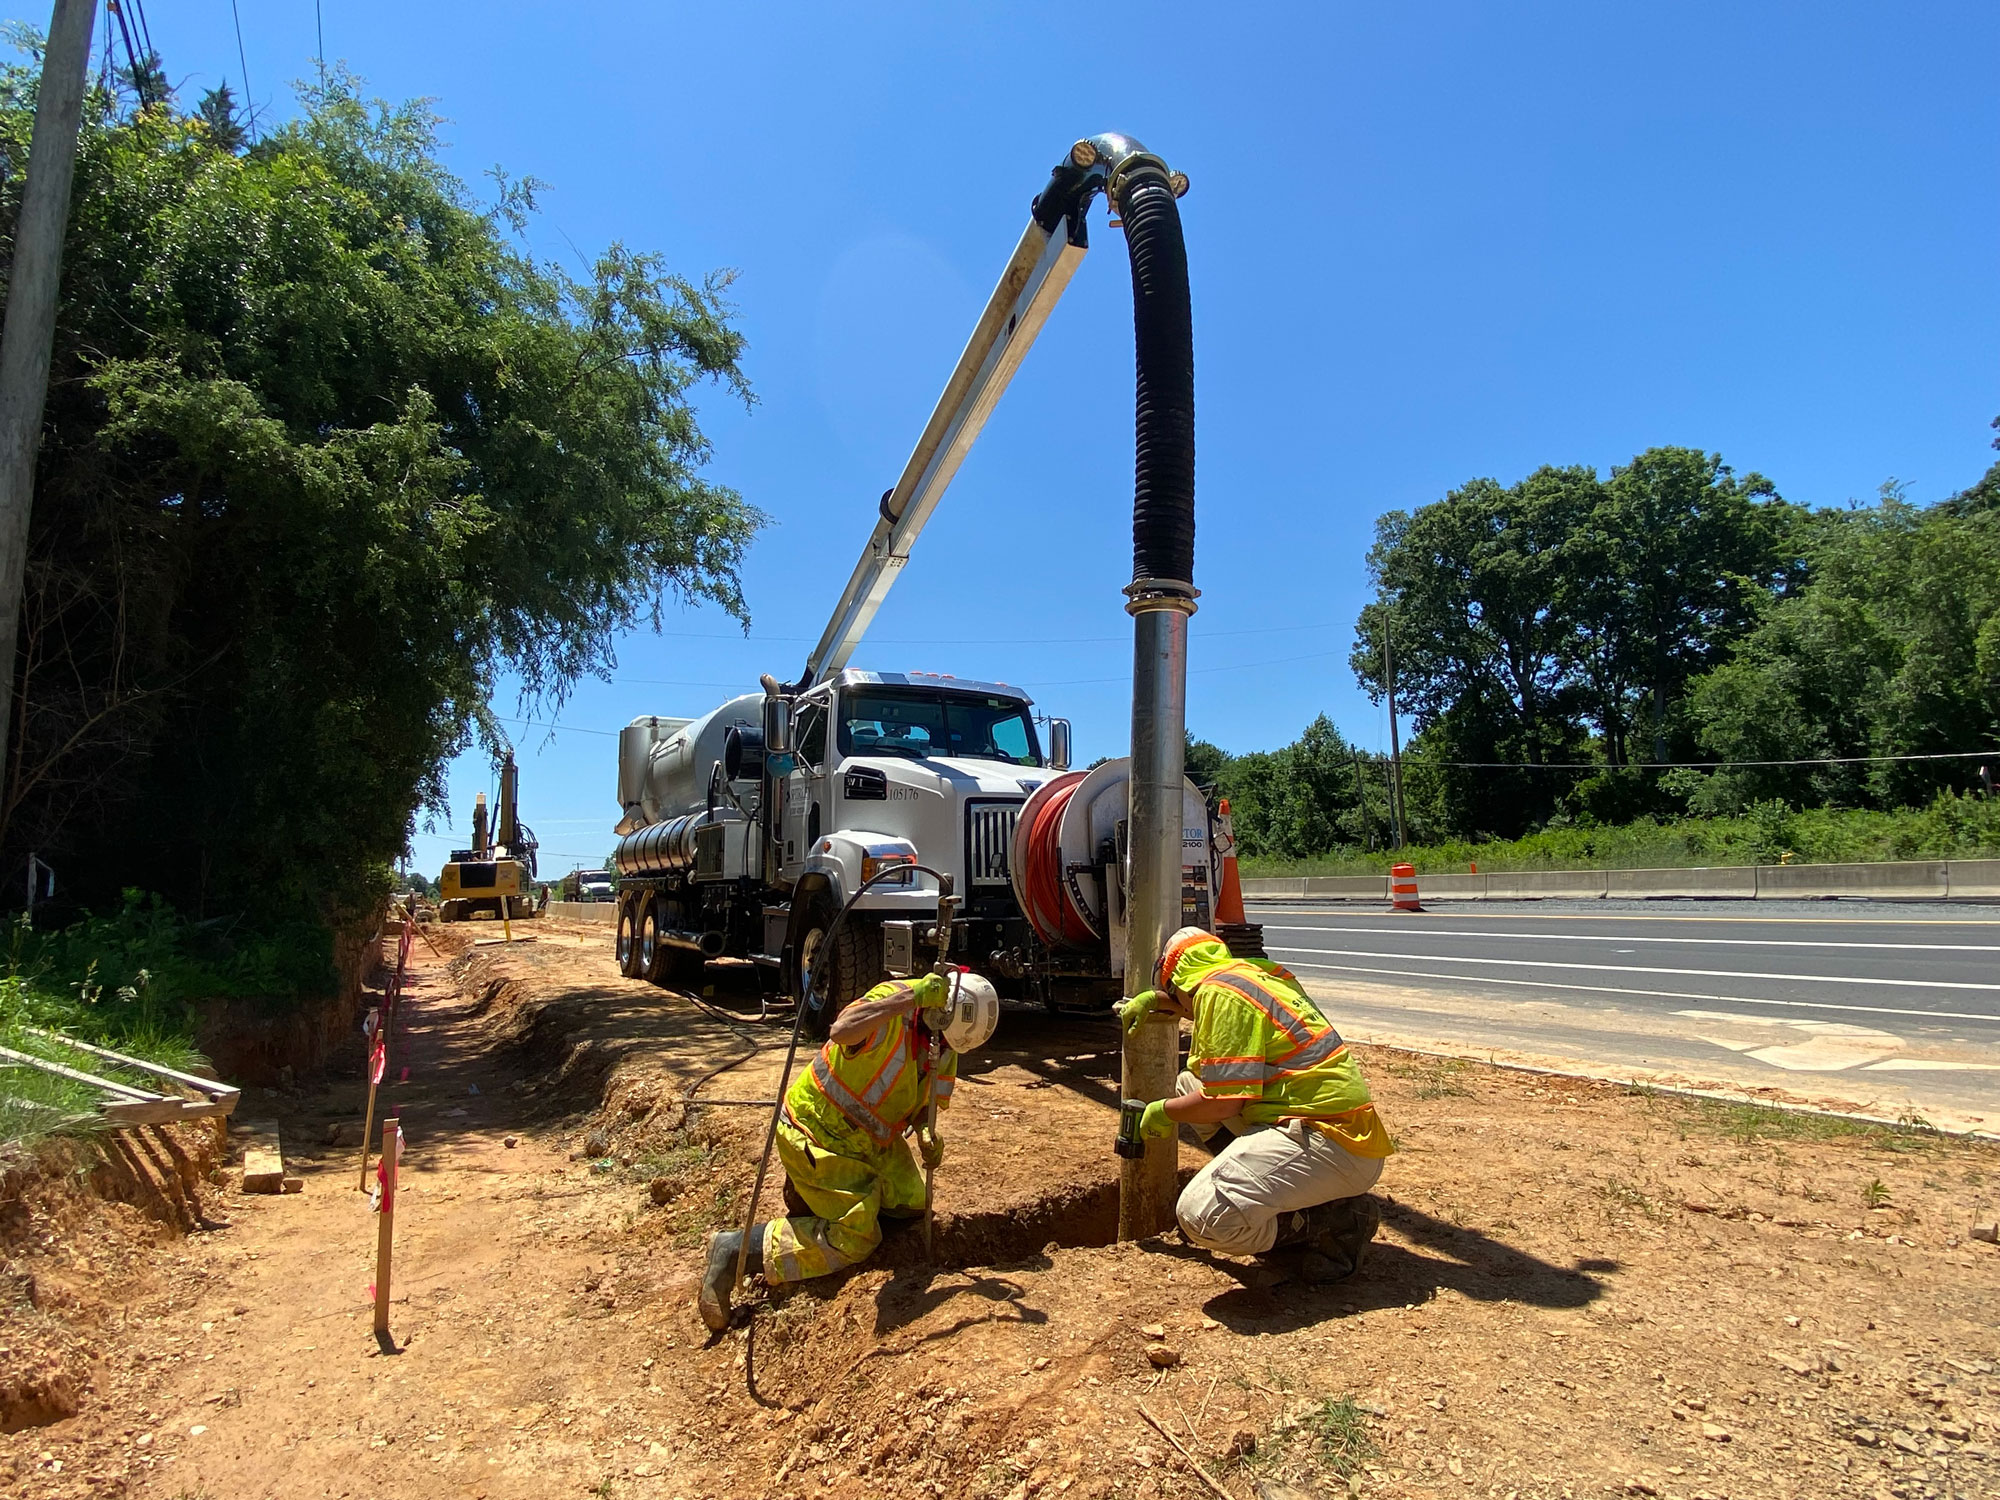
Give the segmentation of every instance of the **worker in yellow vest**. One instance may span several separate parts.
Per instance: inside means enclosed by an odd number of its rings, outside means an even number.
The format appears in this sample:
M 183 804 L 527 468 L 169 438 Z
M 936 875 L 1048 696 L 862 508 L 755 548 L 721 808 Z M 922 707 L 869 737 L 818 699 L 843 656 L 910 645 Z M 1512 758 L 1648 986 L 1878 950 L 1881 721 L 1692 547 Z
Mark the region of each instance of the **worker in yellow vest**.
M 934 1169 L 942 1159 L 944 1146 L 930 1122 L 929 1104 L 948 1105 L 955 1081 L 957 1056 L 983 1045 L 998 1024 L 999 1000 L 989 980 L 963 970 L 881 983 L 839 1012 L 813 1065 L 790 1085 L 776 1129 L 776 1144 L 792 1192 L 809 1212 L 752 1225 L 743 1274 L 761 1273 L 769 1285 L 795 1282 L 832 1273 L 865 1260 L 882 1241 L 881 1218 L 915 1218 L 925 1208 L 925 1182 L 903 1136 L 913 1134 L 926 1166 Z M 712 1232 L 697 1303 L 704 1322 L 715 1332 L 727 1327 L 743 1231 Z
M 1193 1022 L 1187 1070 L 1179 1075 L 1177 1097 L 1148 1104 L 1140 1130 L 1149 1139 L 1170 1137 L 1185 1123 L 1207 1142 L 1226 1131 L 1231 1139 L 1185 1187 L 1175 1206 L 1180 1228 L 1190 1242 L 1215 1252 L 1247 1256 L 1287 1252 L 1292 1268 L 1309 1280 L 1335 1280 L 1354 1273 L 1380 1225 L 1380 1206 L 1370 1194 L 1393 1147 L 1357 1064 L 1339 1035 L 1289 972 L 1265 959 L 1236 959 L 1211 932 L 1183 927 L 1165 945 L 1155 978 L 1159 987 L 1125 1002 L 1118 1010 L 1128 1032 L 1153 1015 L 1189 1019 Z

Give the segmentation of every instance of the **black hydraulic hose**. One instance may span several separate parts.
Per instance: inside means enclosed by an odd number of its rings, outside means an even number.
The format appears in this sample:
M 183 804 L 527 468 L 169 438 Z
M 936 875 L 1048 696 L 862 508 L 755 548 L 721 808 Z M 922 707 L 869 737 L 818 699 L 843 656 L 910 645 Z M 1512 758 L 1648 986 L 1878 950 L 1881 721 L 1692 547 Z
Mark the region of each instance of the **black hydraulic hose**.
M 1133 282 L 1137 385 L 1134 518 L 1134 583 L 1150 590 L 1191 591 L 1193 582 L 1195 473 L 1193 347 L 1187 258 L 1176 198 L 1166 169 L 1154 160 L 1140 159 L 1116 178 L 1114 189 L 1128 244 Z

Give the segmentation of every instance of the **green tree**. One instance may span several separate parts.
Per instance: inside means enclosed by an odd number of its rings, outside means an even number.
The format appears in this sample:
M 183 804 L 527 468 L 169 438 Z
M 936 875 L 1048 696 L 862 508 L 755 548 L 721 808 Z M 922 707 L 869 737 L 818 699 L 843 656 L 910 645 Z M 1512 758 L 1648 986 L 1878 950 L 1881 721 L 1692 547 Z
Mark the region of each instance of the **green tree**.
M 1596 475 L 1589 467 L 1544 467 L 1509 488 L 1481 478 L 1412 513 L 1391 512 L 1380 519 L 1369 565 L 1378 596 L 1361 611 L 1350 666 L 1377 702 L 1385 697 L 1383 643 L 1390 637 L 1395 647 L 1397 705 L 1442 760 L 1537 765 L 1576 758 L 1585 738 L 1576 676 L 1577 626 L 1571 607 L 1577 594 L 1568 547 L 1602 497 Z M 1480 769 L 1448 777 L 1449 816 L 1462 828 L 1513 836 L 1553 814 L 1564 784 L 1545 772 Z
M 1232 757 L 1225 751 L 1205 740 L 1198 740 L 1190 733 L 1186 733 L 1184 755 L 1185 775 L 1199 787 L 1206 789 L 1217 787 L 1223 780 Z
M 1691 711 L 1703 748 L 1715 758 L 1746 761 L 1838 757 L 1949 755 L 2000 741 L 2000 508 L 1954 501 L 1921 510 L 1891 481 L 1874 507 L 1817 513 L 1803 529 L 1807 584 L 1773 606 L 1734 656 L 1694 683 Z M 1678 783 L 1700 810 L 1732 811 L 1753 801 L 1775 799 L 1794 805 L 1900 805 L 1930 801 L 1942 789 L 1967 786 L 1973 772 L 1969 761 L 1878 761 L 1842 766 L 1742 766 Z
M 238 111 L 230 85 L 225 80 L 215 89 L 205 92 L 199 100 L 195 115 L 207 128 L 212 141 L 218 149 L 234 153 L 242 150 L 248 143 L 247 133 L 238 117 Z
M 1303 856 L 1325 852 L 1343 843 L 1361 843 L 1352 748 L 1324 714 L 1312 721 L 1297 741 L 1276 751 L 1229 757 L 1216 783 L 1219 794 L 1228 798 L 1240 847 L 1244 853 Z
M 1578 634 L 1573 650 L 1578 678 L 1588 693 L 1607 761 L 1617 765 L 1640 757 L 1662 762 L 1693 743 L 1679 726 L 1688 681 L 1719 663 L 1757 621 L 1762 605 L 1799 575 L 1796 551 L 1788 549 L 1797 512 L 1779 499 L 1771 482 L 1754 472 L 1739 479 L 1716 455 L 1684 447 L 1657 447 L 1614 469 L 1566 548 L 1565 594 Z M 1649 731 L 1649 756 L 1632 756 L 1630 738 L 1642 723 Z
M 240 155 L 222 149 L 215 122 L 148 107 L 136 120 L 102 97 L 82 135 L 34 523 L 18 685 L 22 736 L 0 811 L 9 850 L 42 849 L 86 898 L 142 884 L 194 913 L 330 914 L 383 888 L 414 812 L 441 803 L 441 764 L 477 734 L 496 739 L 487 704 L 502 672 L 518 677 L 530 703 L 559 700 L 581 673 L 608 674 L 615 633 L 653 617 L 667 597 L 713 601 L 744 618 L 737 566 L 762 518 L 736 494 L 701 477 L 709 452 L 691 397 L 708 380 L 748 400 L 723 275 L 684 280 L 656 257 L 614 245 L 578 277 L 528 255 L 515 236 L 533 207 L 533 184 L 501 182 L 494 202 L 478 203 L 436 160 L 435 118 L 422 106 L 369 103 L 340 75 L 306 96 L 306 112 Z M 25 158 L 33 80 L 17 68 L 0 76 L 0 157 Z M 19 204 L 17 173 L 0 182 L 0 240 Z

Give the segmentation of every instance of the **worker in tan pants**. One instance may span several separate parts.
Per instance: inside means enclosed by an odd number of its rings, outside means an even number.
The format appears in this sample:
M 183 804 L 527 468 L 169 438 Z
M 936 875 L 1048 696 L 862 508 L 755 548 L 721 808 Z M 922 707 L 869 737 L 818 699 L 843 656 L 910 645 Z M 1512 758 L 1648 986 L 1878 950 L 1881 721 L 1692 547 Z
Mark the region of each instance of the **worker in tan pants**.
M 1302 1273 L 1315 1280 L 1339 1279 L 1355 1271 L 1380 1222 L 1379 1204 L 1369 1195 L 1394 1147 L 1374 1109 L 1370 1092 L 1343 1040 L 1289 973 L 1266 960 L 1237 960 L 1212 933 L 1188 927 L 1170 937 L 1160 960 L 1158 988 L 1126 1001 L 1119 1011 L 1128 1031 L 1156 1011 L 1194 1021 L 1188 1070 L 1179 1076 L 1177 1097 L 1150 1102 L 1141 1120 L 1141 1135 L 1164 1139 L 1185 1123 L 1208 1141 L 1224 1130 L 1232 1137 L 1184 1189 L 1175 1207 L 1180 1226 L 1188 1241 L 1217 1253 L 1249 1255 L 1296 1249 Z

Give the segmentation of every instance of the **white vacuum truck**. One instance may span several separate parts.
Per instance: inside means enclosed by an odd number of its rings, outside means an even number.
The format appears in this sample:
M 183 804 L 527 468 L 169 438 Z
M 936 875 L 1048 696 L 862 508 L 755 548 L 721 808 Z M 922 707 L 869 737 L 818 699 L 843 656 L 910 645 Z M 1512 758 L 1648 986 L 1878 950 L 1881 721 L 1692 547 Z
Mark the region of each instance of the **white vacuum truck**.
M 661 983 L 691 983 L 710 957 L 748 958 L 764 968 L 769 987 L 812 999 L 804 1024 L 821 1038 L 840 1008 L 887 975 L 924 971 L 938 955 L 939 885 L 916 866 L 949 876 L 957 902 L 947 951 L 993 980 L 1002 994 L 1047 1004 L 1104 1004 L 1118 996 L 1124 957 L 1127 792 L 1125 760 L 1069 771 L 1070 724 L 1051 718 L 1044 748 L 1030 698 L 1015 687 L 942 675 L 861 671 L 847 665 L 926 522 L 1086 251 L 1082 209 L 1122 162 L 1158 163 L 1126 138 L 1110 136 L 1080 142 L 1045 192 L 897 484 L 883 496 L 870 539 L 800 679 L 734 698 L 698 719 L 638 717 L 620 734 L 617 953 L 623 973 Z M 1218 883 L 1208 809 L 1198 790 L 1186 784 L 1182 822 L 1182 917 L 1208 923 Z

